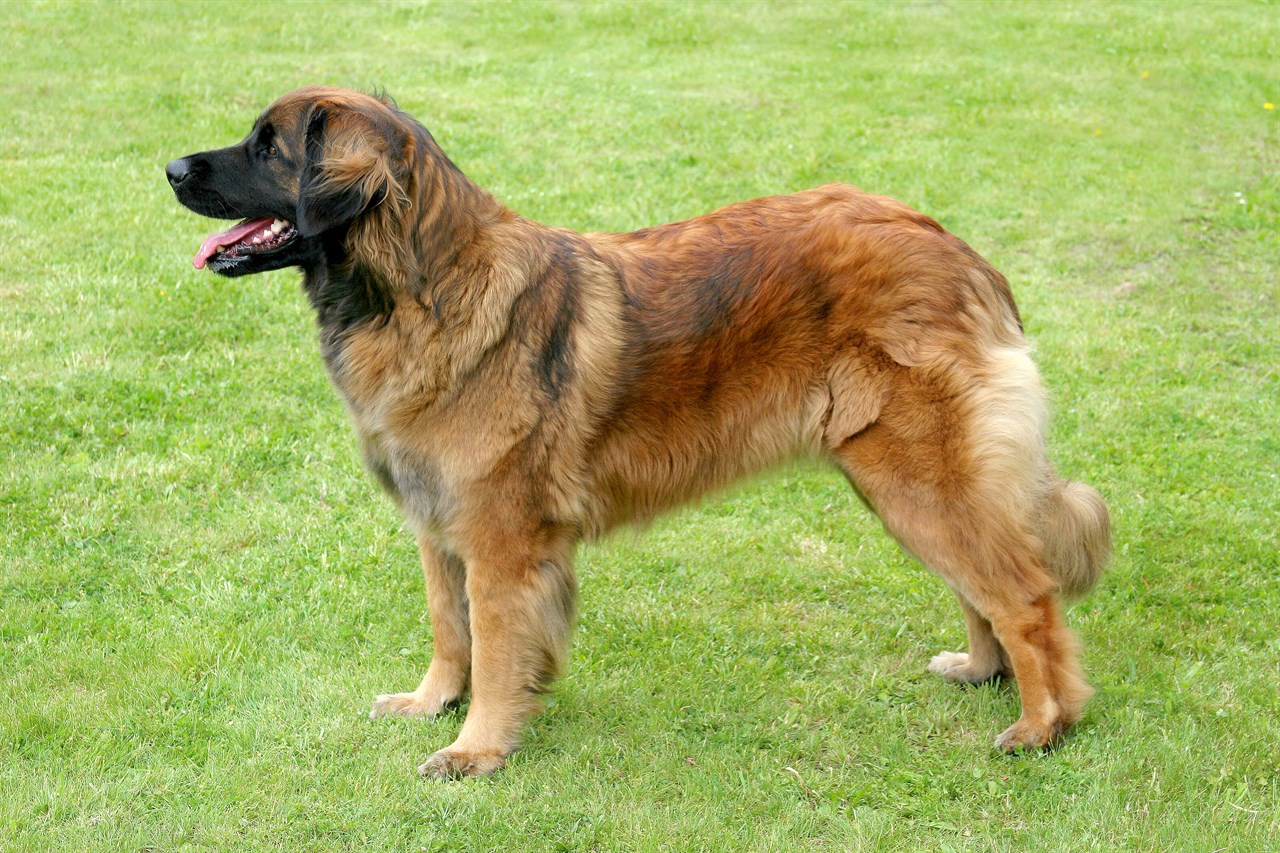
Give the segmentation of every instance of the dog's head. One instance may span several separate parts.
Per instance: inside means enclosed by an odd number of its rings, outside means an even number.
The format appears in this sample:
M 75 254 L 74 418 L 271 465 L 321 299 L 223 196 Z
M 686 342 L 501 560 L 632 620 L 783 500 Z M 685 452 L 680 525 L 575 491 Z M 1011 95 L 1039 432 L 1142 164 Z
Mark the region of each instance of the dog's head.
M 336 89 L 308 88 L 288 93 L 262 113 L 245 139 L 237 145 L 185 156 L 169 163 L 165 172 L 179 202 L 195 212 L 211 217 L 242 220 L 236 225 L 205 240 L 192 262 L 229 277 L 322 262 L 327 246 L 341 245 L 352 225 L 383 207 L 396 206 L 404 199 L 405 158 L 412 143 L 400 113 L 381 98 Z

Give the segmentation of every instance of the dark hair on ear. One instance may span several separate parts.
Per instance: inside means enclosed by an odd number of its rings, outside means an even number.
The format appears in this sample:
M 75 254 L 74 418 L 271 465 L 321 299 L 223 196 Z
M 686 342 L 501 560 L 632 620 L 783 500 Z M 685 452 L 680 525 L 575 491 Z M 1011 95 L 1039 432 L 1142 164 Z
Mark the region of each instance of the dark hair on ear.
M 389 161 L 392 154 L 388 135 L 367 126 L 370 122 L 357 111 L 336 109 L 333 105 L 320 104 L 315 107 L 308 119 L 305 138 L 305 159 L 300 181 L 296 226 L 303 236 L 310 237 L 352 222 L 368 210 L 382 203 L 392 191 L 395 181 Z

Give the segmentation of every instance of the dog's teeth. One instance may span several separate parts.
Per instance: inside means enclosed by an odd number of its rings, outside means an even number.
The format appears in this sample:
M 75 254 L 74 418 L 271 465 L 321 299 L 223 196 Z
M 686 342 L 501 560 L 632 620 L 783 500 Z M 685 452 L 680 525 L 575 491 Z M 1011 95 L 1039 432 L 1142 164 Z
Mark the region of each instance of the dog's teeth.
M 277 218 L 272 224 L 269 229 L 272 233 L 277 234 L 281 232 L 286 227 L 287 223 Z

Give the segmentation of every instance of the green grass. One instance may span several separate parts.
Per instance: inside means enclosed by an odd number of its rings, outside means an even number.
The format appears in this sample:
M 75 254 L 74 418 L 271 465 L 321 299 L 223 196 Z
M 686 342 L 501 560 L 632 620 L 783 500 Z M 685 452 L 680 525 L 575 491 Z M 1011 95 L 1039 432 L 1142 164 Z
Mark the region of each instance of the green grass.
M 0 7 L 0 753 L 0 849 L 702 850 L 1255 850 L 1280 848 L 1280 542 L 1279 111 L 1280 11 L 1274 3 L 906 3 L 874 4 L 7 4 Z M 188 263 L 210 225 L 176 205 L 161 174 L 167 159 L 240 139 L 261 107 L 292 86 L 316 82 L 387 90 L 425 123 L 468 174 L 526 216 L 584 230 L 621 230 L 697 214 L 727 202 L 840 180 L 899 197 L 937 217 L 1009 275 L 1054 398 L 1053 459 L 1107 495 L 1116 523 L 1117 559 L 1095 594 L 1070 610 L 1098 694 L 1072 739 L 1052 754 L 1004 757 L 989 744 L 1019 711 L 1010 685 L 957 690 L 923 671 L 931 653 L 963 646 L 962 617 L 945 586 L 902 555 L 829 470 L 791 468 L 581 554 L 582 613 L 570 668 L 507 770 L 493 779 L 448 785 L 419 780 L 413 766 L 453 738 L 461 719 L 368 721 L 372 695 L 415 686 L 431 648 L 416 554 L 395 513 L 362 472 L 340 404 L 325 380 L 295 272 L 224 282 Z

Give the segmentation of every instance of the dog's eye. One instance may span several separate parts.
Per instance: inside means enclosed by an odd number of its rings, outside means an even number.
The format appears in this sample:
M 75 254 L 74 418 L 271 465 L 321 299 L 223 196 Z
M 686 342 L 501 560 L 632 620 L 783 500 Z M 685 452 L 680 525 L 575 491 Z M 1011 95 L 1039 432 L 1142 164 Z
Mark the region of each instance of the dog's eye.
M 277 147 L 273 144 L 269 144 L 266 149 L 266 152 L 269 157 L 273 157 L 278 156 L 278 151 Z

